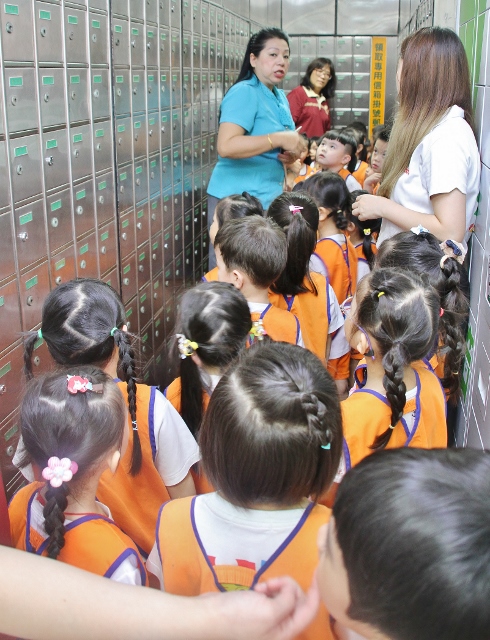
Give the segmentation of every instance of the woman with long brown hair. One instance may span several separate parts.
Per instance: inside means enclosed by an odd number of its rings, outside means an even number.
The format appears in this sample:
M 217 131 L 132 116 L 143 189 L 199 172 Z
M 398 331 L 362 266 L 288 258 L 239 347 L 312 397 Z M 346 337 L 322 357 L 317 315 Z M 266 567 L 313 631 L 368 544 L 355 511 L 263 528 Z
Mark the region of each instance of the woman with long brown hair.
M 467 236 L 476 208 L 480 174 L 480 159 L 473 129 L 471 90 L 467 58 L 460 38 L 452 31 L 443 27 L 422 28 L 405 39 L 402 44 L 397 76 L 399 107 L 394 123 L 378 195 L 360 195 L 353 206 L 353 213 L 363 220 L 383 218 L 378 244 L 402 230 L 407 230 L 420 224 L 442 241 L 450 238 L 462 243 Z

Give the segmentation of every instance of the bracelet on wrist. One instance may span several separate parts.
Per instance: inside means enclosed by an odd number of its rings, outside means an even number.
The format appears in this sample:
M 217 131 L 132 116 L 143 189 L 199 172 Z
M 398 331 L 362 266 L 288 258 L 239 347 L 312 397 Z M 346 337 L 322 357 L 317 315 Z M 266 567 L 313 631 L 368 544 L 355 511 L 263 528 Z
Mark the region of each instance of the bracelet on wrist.
M 272 151 L 274 148 L 274 146 L 271 139 L 270 134 L 267 134 L 267 138 L 269 142 L 271 149 Z

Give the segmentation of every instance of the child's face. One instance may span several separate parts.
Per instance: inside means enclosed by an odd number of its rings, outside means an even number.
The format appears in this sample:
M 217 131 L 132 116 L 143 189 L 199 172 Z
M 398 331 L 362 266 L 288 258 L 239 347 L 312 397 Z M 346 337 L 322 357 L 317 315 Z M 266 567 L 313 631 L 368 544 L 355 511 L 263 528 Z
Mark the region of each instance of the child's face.
M 323 167 L 330 169 L 340 169 L 351 160 L 351 156 L 346 153 L 346 147 L 340 141 L 324 138 L 318 147 L 316 155 L 316 161 Z
M 375 173 L 382 173 L 382 171 L 388 147 L 388 143 L 382 140 L 378 139 L 375 144 L 374 147 L 371 160 L 371 166 Z
M 316 153 L 318 148 L 318 145 L 316 141 L 312 141 L 310 145 L 309 155 L 311 160 L 314 161 L 315 161 L 316 157 Z

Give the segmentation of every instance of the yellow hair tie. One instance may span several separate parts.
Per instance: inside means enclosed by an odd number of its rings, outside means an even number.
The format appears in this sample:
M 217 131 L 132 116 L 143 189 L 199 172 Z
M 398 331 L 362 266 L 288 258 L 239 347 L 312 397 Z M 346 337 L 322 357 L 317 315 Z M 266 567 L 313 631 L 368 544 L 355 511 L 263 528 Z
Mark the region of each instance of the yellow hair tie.
M 364 228 L 364 235 L 367 236 L 371 235 L 371 230 L 370 228 L 366 228 L 365 230 Z
M 378 293 L 378 298 L 379 298 L 384 295 L 385 295 L 385 292 L 382 291 Z
M 180 354 L 180 358 L 184 359 L 193 355 L 198 348 L 198 343 L 195 342 L 188 339 L 182 334 L 175 334 L 178 339 L 178 347 Z

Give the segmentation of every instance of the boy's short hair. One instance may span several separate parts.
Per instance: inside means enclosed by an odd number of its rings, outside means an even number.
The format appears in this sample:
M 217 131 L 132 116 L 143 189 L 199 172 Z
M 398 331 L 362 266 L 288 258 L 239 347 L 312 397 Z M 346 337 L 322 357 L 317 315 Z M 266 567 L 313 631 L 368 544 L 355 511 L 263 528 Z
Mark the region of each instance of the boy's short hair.
M 374 144 L 378 140 L 380 140 L 386 143 L 388 143 L 390 138 L 391 129 L 388 125 L 384 125 L 376 134 L 374 140 Z
M 216 234 L 214 246 L 219 248 L 224 264 L 229 271 L 236 269 L 244 272 L 250 279 L 253 285 L 262 288 L 268 288 L 281 274 L 286 266 L 287 256 L 287 239 L 283 230 L 272 220 L 258 216 L 251 216 L 244 218 L 225 222 Z
M 403 448 L 379 452 L 364 459 L 344 477 L 337 493 L 333 511 L 337 537 L 348 576 L 351 603 L 347 611 L 348 617 L 368 624 L 393 640 L 488 640 L 490 625 L 490 453 L 470 449 L 424 450 Z
M 346 128 L 341 130 L 331 130 L 326 133 L 321 140 L 320 144 L 325 139 L 337 141 L 344 145 L 345 152 L 351 158 L 346 168 L 352 173 L 355 169 L 357 162 L 356 152 L 357 150 L 357 141 L 352 132 Z

